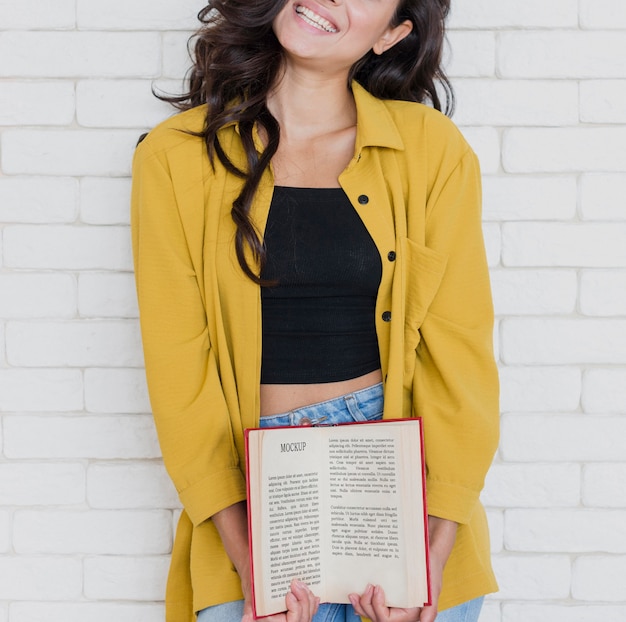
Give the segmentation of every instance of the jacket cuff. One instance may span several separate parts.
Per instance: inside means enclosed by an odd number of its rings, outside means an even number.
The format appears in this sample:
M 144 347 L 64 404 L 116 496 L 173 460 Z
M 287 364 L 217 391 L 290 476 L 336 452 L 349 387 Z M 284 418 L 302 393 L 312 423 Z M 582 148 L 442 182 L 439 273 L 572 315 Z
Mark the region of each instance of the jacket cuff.
M 235 467 L 222 471 L 193 484 L 179 493 L 179 497 L 193 525 L 197 526 L 221 510 L 246 499 L 246 485 L 244 476 L 239 468 Z
M 479 492 L 456 484 L 434 480 L 427 477 L 426 480 L 427 502 L 427 510 L 428 514 L 462 524 L 466 524 L 470 522 L 474 510 L 479 501 Z

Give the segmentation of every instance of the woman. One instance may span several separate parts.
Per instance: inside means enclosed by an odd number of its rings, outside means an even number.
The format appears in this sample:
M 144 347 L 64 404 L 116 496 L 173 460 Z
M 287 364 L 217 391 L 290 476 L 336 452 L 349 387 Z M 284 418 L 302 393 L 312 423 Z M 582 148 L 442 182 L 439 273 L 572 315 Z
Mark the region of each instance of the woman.
M 215 0 L 199 14 L 205 25 L 198 37 L 189 93 L 174 100 L 184 112 L 161 124 L 138 147 L 134 163 L 132 216 L 136 274 L 149 392 L 165 463 L 185 507 L 178 525 L 167 590 L 167 621 L 176 622 L 252 619 L 246 521 L 243 431 L 249 427 L 418 416 L 424 417 L 433 604 L 418 610 L 387 609 L 381 588 L 365 585 L 363 593 L 350 595 L 351 605 L 322 605 L 314 620 L 352 620 L 357 614 L 378 621 L 476 621 L 483 595 L 497 589 L 490 565 L 485 515 L 478 497 L 498 441 L 498 382 L 492 351 L 492 310 L 480 221 L 480 181 L 476 157 L 451 122 L 441 113 L 418 102 L 428 101 L 441 109 L 436 82 L 451 96 L 440 66 L 446 0 Z M 317 599 L 307 587 L 294 582 L 283 620 L 309 620 L 317 608 Z

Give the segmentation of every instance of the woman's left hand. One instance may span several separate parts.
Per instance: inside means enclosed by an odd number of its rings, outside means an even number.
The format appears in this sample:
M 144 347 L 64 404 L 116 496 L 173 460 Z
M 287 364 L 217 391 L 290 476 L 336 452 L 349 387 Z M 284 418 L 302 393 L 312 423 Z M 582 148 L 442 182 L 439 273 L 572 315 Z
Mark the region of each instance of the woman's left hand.
M 443 570 L 453 547 L 456 535 L 457 523 L 429 515 L 428 521 L 429 531 L 431 598 L 431 605 L 425 607 L 405 609 L 385 606 L 385 597 L 383 589 L 379 586 L 369 585 L 362 595 L 350 594 L 349 598 L 357 614 L 368 618 L 373 622 L 434 622 L 437 615 L 439 596 L 442 588 Z

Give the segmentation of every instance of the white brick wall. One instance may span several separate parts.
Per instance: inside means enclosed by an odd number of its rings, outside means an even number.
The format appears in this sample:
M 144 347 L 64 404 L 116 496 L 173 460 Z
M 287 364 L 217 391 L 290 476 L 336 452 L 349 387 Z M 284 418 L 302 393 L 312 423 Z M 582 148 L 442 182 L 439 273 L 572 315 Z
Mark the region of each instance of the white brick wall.
M 203 2 L 155 0 L 0 0 L 0 622 L 134 622 L 163 620 L 162 598 L 173 526 L 180 505 L 161 463 L 143 376 L 128 227 L 129 170 L 133 146 L 140 133 L 169 114 L 169 108 L 151 97 L 152 84 L 174 92 L 188 65 L 186 42 Z M 626 617 L 626 185 L 626 3 L 621 0 L 454 0 L 446 61 L 459 97 L 456 120 L 480 156 L 484 177 L 484 226 L 498 322 L 494 333 L 502 383 L 502 443 L 482 497 L 488 509 L 493 555 L 502 590 L 487 600 L 481 622 L 622 622 Z

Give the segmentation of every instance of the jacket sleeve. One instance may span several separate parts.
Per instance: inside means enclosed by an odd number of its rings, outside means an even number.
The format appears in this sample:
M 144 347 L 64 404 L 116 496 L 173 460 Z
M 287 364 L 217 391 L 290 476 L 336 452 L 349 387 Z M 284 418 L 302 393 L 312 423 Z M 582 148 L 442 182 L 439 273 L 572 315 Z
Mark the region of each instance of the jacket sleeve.
M 421 327 L 413 389 L 414 409 L 423 417 L 427 476 L 427 500 L 429 514 L 461 523 L 469 522 L 484 484 L 484 479 L 497 447 L 499 435 L 499 390 L 497 370 L 493 354 L 493 314 L 490 285 L 481 225 L 481 188 L 478 162 L 473 152 L 467 149 L 450 174 L 435 180 L 427 201 L 425 245 L 447 256 L 446 268 L 439 287 Z
M 138 146 L 133 163 L 131 218 L 135 273 L 149 395 L 165 465 L 173 481 L 183 505 L 192 522 L 197 525 L 220 510 L 246 498 L 245 482 L 235 447 L 229 415 L 220 382 L 216 359 L 209 340 L 205 307 L 182 223 L 166 157 L 153 151 L 148 139 Z

